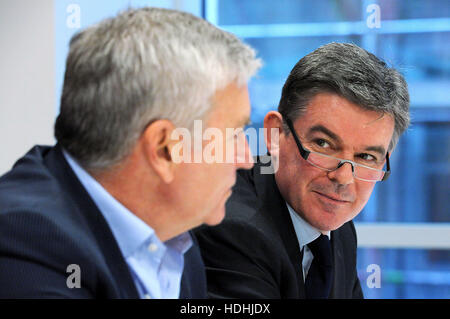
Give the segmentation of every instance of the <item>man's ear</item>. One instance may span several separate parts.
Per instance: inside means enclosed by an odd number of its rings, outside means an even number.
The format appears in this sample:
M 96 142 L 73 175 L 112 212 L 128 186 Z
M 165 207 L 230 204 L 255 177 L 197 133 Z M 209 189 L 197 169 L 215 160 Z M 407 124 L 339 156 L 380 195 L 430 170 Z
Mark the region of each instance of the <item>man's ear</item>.
M 166 183 L 171 183 L 174 178 L 175 163 L 173 161 L 171 155 L 171 149 L 174 143 L 174 141 L 170 138 L 172 132 L 175 128 L 171 121 L 165 120 L 156 120 L 147 127 L 144 132 L 142 138 L 144 155 L 149 164 L 160 178 Z
M 266 145 L 269 151 L 272 156 L 279 156 L 279 138 L 283 131 L 282 120 L 282 116 L 279 112 L 275 111 L 271 111 L 266 114 L 264 121 L 264 133 Z

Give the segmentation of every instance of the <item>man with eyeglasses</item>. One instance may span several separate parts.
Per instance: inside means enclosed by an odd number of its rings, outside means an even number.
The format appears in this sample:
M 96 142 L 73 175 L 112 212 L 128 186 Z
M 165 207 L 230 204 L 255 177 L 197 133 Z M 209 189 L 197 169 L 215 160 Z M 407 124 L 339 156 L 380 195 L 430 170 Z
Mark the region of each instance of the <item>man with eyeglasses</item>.
M 269 112 L 264 119 L 265 137 L 274 174 L 265 174 L 266 168 L 261 160 L 250 170 L 240 172 L 232 195 L 227 203 L 227 216 L 221 225 L 214 227 L 202 227 L 196 231 L 207 270 L 209 296 L 216 298 L 364 298 L 356 269 L 357 238 L 352 219 L 359 214 L 369 199 L 376 182 L 386 181 L 390 173 L 389 158 L 400 136 L 409 125 L 409 96 L 405 79 L 394 69 L 389 67 L 374 55 L 352 44 L 332 43 L 321 47 L 301 59 L 292 70 L 284 86 L 278 110 Z

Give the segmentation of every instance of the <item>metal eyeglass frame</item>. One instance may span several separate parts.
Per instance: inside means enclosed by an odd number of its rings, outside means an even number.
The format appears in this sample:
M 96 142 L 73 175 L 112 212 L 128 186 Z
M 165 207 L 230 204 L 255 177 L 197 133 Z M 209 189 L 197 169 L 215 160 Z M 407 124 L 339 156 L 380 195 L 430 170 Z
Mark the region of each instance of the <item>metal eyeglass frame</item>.
M 370 182 L 386 181 L 390 174 L 389 152 L 386 153 L 386 171 L 369 167 L 361 164 L 356 163 L 350 160 L 346 160 L 338 158 L 328 155 L 308 150 L 303 147 L 294 129 L 293 123 L 290 119 L 286 117 L 285 119 L 297 145 L 299 151 L 302 158 L 312 165 L 320 169 L 328 171 L 333 171 L 338 169 L 346 163 L 350 164 L 352 168 L 352 173 L 354 178 L 365 181 Z M 332 158 L 340 161 L 336 168 L 332 170 L 326 168 L 320 167 L 308 161 L 309 154 L 313 153 L 326 157 Z M 378 171 L 383 171 L 384 173 L 382 180 L 368 180 L 360 178 L 355 175 L 355 166 L 358 166 Z

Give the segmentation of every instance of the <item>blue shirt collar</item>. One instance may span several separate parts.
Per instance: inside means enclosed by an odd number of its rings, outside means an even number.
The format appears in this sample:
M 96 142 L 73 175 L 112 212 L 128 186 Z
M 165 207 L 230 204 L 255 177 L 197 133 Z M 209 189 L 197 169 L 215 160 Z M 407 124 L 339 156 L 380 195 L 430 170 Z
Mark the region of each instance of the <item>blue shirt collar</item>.
M 63 150 L 63 153 L 70 166 L 107 221 L 120 248 L 123 255 L 126 258 L 133 254 L 137 249 L 151 237 L 156 236 L 154 230 L 126 208 L 110 194 L 87 172 L 83 169 L 69 153 Z
M 304 220 L 299 214 L 295 212 L 293 208 L 286 202 L 287 207 L 289 211 L 297 237 L 300 246 L 300 250 L 302 250 L 304 246 L 310 243 L 316 239 L 321 235 L 321 232 L 317 229 Z M 330 239 L 330 233 L 329 230 L 326 234 Z

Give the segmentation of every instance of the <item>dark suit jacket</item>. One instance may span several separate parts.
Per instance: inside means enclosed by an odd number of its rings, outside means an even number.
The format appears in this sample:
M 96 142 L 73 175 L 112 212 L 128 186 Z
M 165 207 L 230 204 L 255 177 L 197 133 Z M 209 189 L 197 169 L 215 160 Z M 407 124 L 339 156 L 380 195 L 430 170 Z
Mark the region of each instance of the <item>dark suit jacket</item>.
M 212 298 L 305 298 L 305 293 L 302 269 L 302 258 L 294 228 L 286 204 L 277 187 L 273 174 L 267 175 L 260 174 L 261 163 L 257 163 L 251 170 L 239 171 L 236 184 L 226 206 L 226 217 L 218 227 L 201 227 L 195 230 L 207 271 L 208 291 Z M 334 263 L 334 278 L 330 298 L 363 298 L 362 292 L 356 270 L 356 235 L 353 223 L 349 222 L 331 233 L 331 239 Z
M 139 298 L 127 264 L 106 221 L 64 158 L 60 146 L 52 147 L 36 146 L 17 162 L 12 170 L 0 178 L 0 298 Z M 194 245 L 185 255 L 185 267 L 182 278 L 180 298 L 206 298 L 206 286 L 204 266 L 194 237 Z M 81 288 L 67 288 L 66 280 L 71 273 L 66 272 L 69 264 L 76 264 L 80 266 L 81 274 Z

